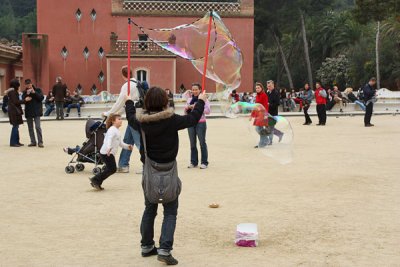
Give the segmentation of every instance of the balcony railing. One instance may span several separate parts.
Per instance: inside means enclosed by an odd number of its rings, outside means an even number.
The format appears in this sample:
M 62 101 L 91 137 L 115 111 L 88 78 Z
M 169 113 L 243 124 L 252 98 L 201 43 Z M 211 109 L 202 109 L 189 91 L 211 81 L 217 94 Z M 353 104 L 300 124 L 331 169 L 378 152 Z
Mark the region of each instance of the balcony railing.
M 164 49 L 160 46 L 151 41 L 132 41 L 130 46 L 131 50 L 131 55 L 134 56 L 165 56 L 174 57 L 175 55 Z M 109 54 L 116 55 L 127 55 L 128 49 L 128 41 L 126 40 L 118 40 L 113 44 L 111 46 L 111 53 Z M 164 43 L 167 44 L 167 42 Z

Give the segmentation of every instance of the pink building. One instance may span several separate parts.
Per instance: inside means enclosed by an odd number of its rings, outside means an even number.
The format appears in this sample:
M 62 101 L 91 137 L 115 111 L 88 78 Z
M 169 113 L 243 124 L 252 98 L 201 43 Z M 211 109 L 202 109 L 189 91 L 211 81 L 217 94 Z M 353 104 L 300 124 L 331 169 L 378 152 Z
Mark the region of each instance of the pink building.
M 4 93 L 9 87 L 9 83 L 12 79 L 16 78 L 21 81 L 23 77 L 22 66 L 22 52 L 18 49 L 10 47 L 6 45 L 0 44 L 0 96 L 5 94 Z
M 38 34 L 27 34 L 23 35 L 24 57 L 24 76 L 32 78 L 46 93 L 52 86 L 57 76 L 62 76 L 71 91 L 81 87 L 85 94 L 91 94 L 92 90 L 98 92 L 106 90 L 112 93 L 118 93 L 123 80 L 120 74 L 120 67 L 127 64 L 127 18 L 131 17 L 140 25 L 150 28 L 167 28 L 189 23 L 203 16 L 211 9 L 218 12 L 236 40 L 243 53 L 244 61 L 240 91 L 249 91 L 253 84 L 254 16 L 254 0 L 246 0 L 227 2 L 173 2 L 169 1 L 81 0 L 56 1 L 51 0 L 37 0 L 37 8 Z M 131 64 L 135 76 L 141 80 L 147 80 L 150 85 L 156 85 L 177 92 L 182 84 L 188 89 L 193 81 L 201 81 L 201 75 L 189 62 L 176 56 L 148 41 L 139 40 L 139 29 L 132 27 L 132 53 Z M 215 91 L 216 83 L 208 79 L 207 90 L 211 92 Z

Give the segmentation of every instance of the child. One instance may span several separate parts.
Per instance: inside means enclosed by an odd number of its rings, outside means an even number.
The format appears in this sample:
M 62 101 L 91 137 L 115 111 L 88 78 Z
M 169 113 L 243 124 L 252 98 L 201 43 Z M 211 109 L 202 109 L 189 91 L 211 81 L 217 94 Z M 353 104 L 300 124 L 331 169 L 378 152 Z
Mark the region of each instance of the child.
M 132 150 L 132 145 L 128 145 L 122 141 L 119 130 L 122 124 L 121 116 L 118 114 L 112 114 L 107 118 L 106 125 L 107 131 L 105 137 L 103 145 L 100 150 L 100 154 L 101 158 L 105 165 L 105 169 L 100 173 L 89 179 L 92 187 L 98 190 L 102 190 L 105 189 L 101 187 L 103 181 L 116 172 L 117 168 L 116 167 L 115 154 L 116 156 L 118 150 L 118 146 L 121 146 L 122 148 Z

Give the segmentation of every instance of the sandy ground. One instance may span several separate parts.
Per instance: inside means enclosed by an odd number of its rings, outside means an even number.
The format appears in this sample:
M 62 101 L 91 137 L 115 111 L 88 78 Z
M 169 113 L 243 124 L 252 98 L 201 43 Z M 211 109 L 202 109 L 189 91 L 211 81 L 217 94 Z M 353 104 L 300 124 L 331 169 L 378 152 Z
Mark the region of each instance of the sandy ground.
M 295 134 L 293 164 L 282 165 L 256 151 L 246 128 L 235 120 L 214 119 L 208 121 L 209 170 L 186 169 L 189 159 L 187 131 L 181 131 L 181 144 L 178 159 L 180 176 L 183 182 L 173 255 L 180 261 L 181 266 L 400 266 L 400 116 L 374 116 L 375 128 L 363 128 L 362 117 L 329 117 L 327 127 L 302 126 L 303 118 L 290 118 Z M 154 258 L 141 258 L 140 253 L 140 221 L 143 210 L 143 196 L 140 184 L 141 176 L 133 173 L 114 175 L 106 181 L 102 192 L 94 192 L 89 185 L 90 165 L 82 173 L 66 174 L 63 169 L 70 158 L 60 148 L 84 142 L 84 121 L 43 122 L 45 148 L 9 148 L 10 124 L 0 123 L 0 163 L 1 168 L 0 189 L 0 266 L 163 266 Z M 259 224 L 260 244 L 258 248 L 238 248 L 234 244 L 236 224 L 252 222 Z M 28 144 L 27 125 L 20 129 L 22 143 Z M 134 170 L 140 167 L 136 150 L 130 160 Z M 210 202 L 217 202 L 222 206 L 218 209 L 207 208 Z M 160 234 L 161 216 L 156 221 L 156 237 Z

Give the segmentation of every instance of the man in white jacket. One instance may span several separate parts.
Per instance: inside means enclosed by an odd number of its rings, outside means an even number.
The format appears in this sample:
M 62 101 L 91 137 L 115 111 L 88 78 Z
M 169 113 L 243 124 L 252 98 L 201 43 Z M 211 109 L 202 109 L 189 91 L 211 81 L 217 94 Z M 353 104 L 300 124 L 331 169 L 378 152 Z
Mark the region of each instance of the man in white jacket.
M 123 66 L 121 70 L 122 76 L 125 82 L 121 88 L 119 96 L 116 102 L 109 111 L 103 113 L 103 116 L 108 117 L 110 114 L 121 113 L 124 108 L 127 99 L 128 93 L 128 66 Z M 124 137 L 123 142 L 130 145 L 135 145 L 140 151 L 140 133 L 128 125 Z M 118 172 L 127 173 L 129 172 L 129 164 L 130 158 L 132 151 L 130 150 L 122 149 L 119 159 L 118 166 Z M 140 99 L 140 95 L 139 91 L 137 87 L 137 82 L 132 76 L 132 70 L 130 70 L 130 75 L 131 79 L 130 84 L 130 90 L 129 99 L 136 103 Z

